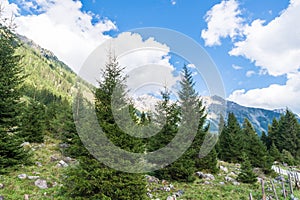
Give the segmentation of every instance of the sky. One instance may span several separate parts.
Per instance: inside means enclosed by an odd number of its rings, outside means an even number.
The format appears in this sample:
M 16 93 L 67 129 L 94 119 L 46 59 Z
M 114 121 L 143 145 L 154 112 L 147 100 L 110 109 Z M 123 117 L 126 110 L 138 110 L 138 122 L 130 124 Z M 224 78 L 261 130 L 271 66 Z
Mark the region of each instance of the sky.
M 128 30 L 147 27 L 157 27 L 170 29 L 186 35 L 202 46 L 214 62 L 220 74 L 224 84 L 227 99 L 234 101 L 244 106 L 257 107 L 269 109 L 288 108 L 294 112 L 300 114 L 300 48 L 300 0 L 173 0 L 83 0 L 79 1 L 67 0 L 0 0 L 1 4 L 5 9 L 3 15 L 7 17 L 14 16 L 17 27 L 17 32 L 28 37 L 43 47 L 52 51 L 64 62 L 70 66 L 75 72 L 79 72 L 89 55 L 100 45 L 113 38 L 117 41 L 123 39 L 129 44 L 135 44 L 145 47 L 149 46 L 160 48 L 161 51 L 147 51 L 135 52 L 122 59 L 120 63 L 129 66 L 138 66 L 142 63 L 153 63 L 162 65 L 165 67 L 155 69 L 158 74 L 169 74 L 163 79 L 171 85 L 175 85 L 178 80 L 178 71 L 183 63 L 176 60 L 176 56 L 172 55 L 170 46 L 154 39 L 144 38 L 137 34 L 126 34 Z M 204 90 L 199 93 L 207 94 L 200 83 L 198 87 Z M 190 69 L 194 69 L 192 63 L 189 63 Z

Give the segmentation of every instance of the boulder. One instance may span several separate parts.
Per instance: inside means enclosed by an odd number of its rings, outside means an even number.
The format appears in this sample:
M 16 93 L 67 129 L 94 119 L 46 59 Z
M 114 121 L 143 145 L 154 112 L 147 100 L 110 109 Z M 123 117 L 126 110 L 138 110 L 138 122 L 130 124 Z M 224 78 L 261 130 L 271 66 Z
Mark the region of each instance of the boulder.
M 31 180 L 35 180 L 41 178 L 38 176 L 28 176 L 27 178 Z
M 220 170 L 226 173 L 228 173 L 228 168 L 221 165 L 220 168 Z
M 215 180 L 215 177 L 211 174 L 206 174 L 202 172 L 196 172 L 196 174 L 200 177 L 198 178 L 202 178 L 208 180 Z
M 57 167 L 68 167 L 69 166 L 64 160 L 60 160 L 57 165 Z
M 175 195 L 171 195 L 173 196 L 169 196 L 168 195 L 167 200 L 176 200 L 177 199 Z
M 47 189 L 48 188 L 46 180 L 41 179 L 37 179 L 35 182 L 35 186 L 39 187 L 41 189 Z
M 21 179 L 26 179 L 27 177 L 27 175 L 25 174 L 22 174 L 18 175 L 18 178 Z
M 54 155 L 53 155 L 51 156 L 50 157 L 50 161 L 53 162 L 58 161 L 60 159 Z
M 224 178 L 226 182 L 232 182 L 236 181 L 236 180 L 228 176 L 227 176 Z

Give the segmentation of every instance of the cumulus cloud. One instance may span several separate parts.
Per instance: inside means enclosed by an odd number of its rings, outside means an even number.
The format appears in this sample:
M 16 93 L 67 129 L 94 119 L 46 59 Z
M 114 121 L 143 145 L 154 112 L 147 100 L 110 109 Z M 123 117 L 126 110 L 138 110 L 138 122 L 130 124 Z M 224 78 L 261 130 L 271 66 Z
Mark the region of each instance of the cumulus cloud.
M 116 25 L 108 19 L 99 20 L 95 24 L 94 21 L 97 21 L 97 16 L 92 13 L 82 11 L 82 4 L 80 1 L 64 0 L 65 1 L 57 0 L 36 0 L 32 1 L 20 0 L 18 5 L 16 8 L 16 4 L 9 4 L 9 7 L 15 6 L 15 11 L 17 11 L 15 21 L 17 25 L 17 32 L 30 38 L 43 47 L 52 51 L 64 62 L 72 68 L 73 70 L 78 71 L 84 61 L 94 48 L 110 37 L 104 34 L 107 31 L 116 29 Z M 21 9 L 28 10 L 31 14 L 24 16 L 19 14 Z
M 243 56 L 253 62 L 257 66 L 266 71 L 271 75 L 275 76 L 284 75 L 293 72 L 297 72 L 300 66 L 300 28 L 299 24 L 300 12 L 300 0 L 292 0 L 288 8 L 281 12 L 279 16 L 267 24 L 262 20 L 258 19 L 252 22 L 251 25 L 246 26 L 244 32 L 246 39 L 235 43 L 233 48 L 229 53 L 230 55 L 237 56 Z
M 255 73 L 255 71 L 251 70 L 250 70 L 246 72 L 246 76 L 249 77 L 253 76 Z
M 241 66 L 233 64 L 232 67 L 233 69 L 237 70 L 241 70 L 243 68 Z
M 239 8 L 239 3 L 235 0 L 223 0 L 222 2 L 214 6 L 206 13 L 205 20 L 207 23 L 207 29 L 201 31 L 201 36 L 205 41 L 205 46 L 210 46 L 221 45 L 220 39 L 228 37 L 233 38 L 237 36 L 241 35 L 241 31 L 243 30 L 243 18 L 239 15 L 241 15 L 241 11 Z
M 300 107 L 299 103 L 300 93 L 300 73 L 293 74 L 289 74 L 288 79 L 285 85 L 273 84 L 268 87 L 264 88 L 259 88 L 246 91 L 243 89 L 234 91 L 229 97 L 229 100 L 237 102 L 242 105 L 247 106 L 255 106 L 255 107 L 271 109 L 288 107 L 298 114 L 300 114 Z
M 133 94 L 138 95 L 150 93 L 158 93 L 165 86 L 169 88 L 169 89 L 175 86 L 180 77 L 174 75 L 175 68 L 170 63 L 170 57 L 169 55 L 170 49 L 167 45 L 159 43 L 153 38 L 142 38 L 140 34 L 125 32 L 119 35 L 115 38 L 113 38 L 105 42 L 93 52 L 81 70 L 80 75 L 85 79 L 96 85 L 101 71 L 104 67 L 107 60 L 107 56 L 109 49 L 113 49 L 114 53 L 118 58 L 120 66 L 124 67 L 124 73 L 128 76 L 127 85 L 132 95 Z

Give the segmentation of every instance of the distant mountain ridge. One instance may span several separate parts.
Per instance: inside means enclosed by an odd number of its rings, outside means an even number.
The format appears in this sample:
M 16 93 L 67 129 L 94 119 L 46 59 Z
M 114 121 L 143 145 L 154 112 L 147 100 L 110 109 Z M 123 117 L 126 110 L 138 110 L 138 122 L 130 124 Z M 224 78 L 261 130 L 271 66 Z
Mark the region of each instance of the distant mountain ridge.
M 245 118 L 249 119 L 257 133 L 260 135 L 263 131 L 267 133 L 268 129 L 268 125 L 272 123 L 273 119 L 279 119 L 280 117 L 285 111 L 284 109 L 279 109 L 271 110 L 259 108 L 249 107 L 243 106 L 231 101 L 224 100 L 224 99 L 218 96 L 203 96 L 202 98 L 203 104 L 206 108 L 207 112 L 207 118 L 210 123 L 210 130 L 214 132 L 218 132 L 219 118 L 220 113 L 223 113 L 225 121 L 228 113 L 234 113 L 241 127 Z M 150 111 L 154 109 L 153 105 L 160 100 L 150 95 L 144 95 L 140 98 L 136 98 L 134 102 L 138 110 L 145 111 L 145 112 Z M 150 105 L 147 110 L 147 104 Z M 296 117 L 298 118 L 300 122 L 299 116 Z
M 68 66 L 57 58 L 54 53 L 40 46 L 33 41 L 24 36 L 18 35 L 19 39 L 23 44 L 17 52 L 24 57 L 25 71 L 29 76 L 25 81 L 26 85 L 37 90 L 47 90 L 58 96 L 61 96 L 71 100 L 75 88 L 74 87 L 76 83 L 78 84 L 77 76 Z M 273 118 L 279 119 L 281 114 L 286 110 L 282 109 L 270 110 L 259 108 L 246 107 L 231 101 L 226 101 L 222 98 L 217 96 L 208 97 L 203 96 L 203 103 L 206 107 L 208 114 L 208 120 L 210 123 L 211 130 L 216 131 L 218 130 L 219 118 L 220 112 L 226 117 L 229 112 L 234 113 L 241 126 L 245 118 L 248 118 L 259 135 L 264 131 L 267 132 L 268 128 L 268 125 L 272 123 Z M 155 105 L 158 103 L 159 99 L 151 95 L 146 94 L 138 97 L 133 101 L 138 110 L 147 112 L 155 109 Z M 92 87 L 94 87 L 82 80 L 79 81 L 80 86 L 84 91 L 82 92 L 89 91 Z M 222 113 L 225 109 L 227 113 Z M 226 110 L 224 107 L 226 102 Z M 299 120 L 300 121 L 299 115 L 297 116 Z

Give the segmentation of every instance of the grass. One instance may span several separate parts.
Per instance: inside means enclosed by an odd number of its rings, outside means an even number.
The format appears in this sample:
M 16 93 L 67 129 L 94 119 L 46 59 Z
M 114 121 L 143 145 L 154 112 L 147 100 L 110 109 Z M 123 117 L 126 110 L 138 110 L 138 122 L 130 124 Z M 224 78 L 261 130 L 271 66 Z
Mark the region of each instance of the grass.
M 45 136 L 45 140 L 44 144 L 31 144 L 31 148 L 35 149 L 33 152 L 33 163 L 40 162 L 43 166 L 39 166 L 35 164 L 30 166 L 23 166 L 7 174 L 0 176 L 0 183 L 4 184 L 4 188 L 0 190 L 0 195 L 4 196 L 5 199 L 14 200 L 24 199 L 24 195 L 27 194 L 30 196 L 30 200 L 51 199 L 59 200 L 68 199 L 59 193 L 62 182 L 61 178 L 65 169 L 56 166 L 59 160 L 63 158 L 58 146 L 59 146 L 60 141 L 49 136 Z M 232 172 L 236 172 L 240 170 L 238 165 L 223 162 L 219 162 L 219 165 L 225 166 L 228 170 L 228 174 L 222 171 L 215 175 L 215 180 L 209 182 L 211 184 L 204 184 L 205 180 L 198 178 L 192 183 L 169 182 L 167 185 L 172 184 L 175 188 L 168 192 L 161 190 L 164 186 L 161 182 L 157 183 L 148 183 L 148 188 L 153 196 L 153 199 L 157 199 L 164 200 L 179 190 L 184 190 L 184 195 L 177 199 L 186 200 L 208 200 L 212 199 L 229 200 L 235 199 L 248 200 L 249 198 L 249 194 L 252 193 L 253 199 L 261 199 L 261 186 L 259 182 L 252 185 L 246 184 L 234 185 L 230 182 L 225 182 L 225 176 Z M 22 180 L 18 178 L 18 174 L 26 174 L 30 176 L 40 176 L 40 179 L 46 179 L 49 189 L 40 189 L 34 185 L 35 180 L 24 179 Z M 265 186 L 267 195 L 272 194 L 270 179 L 267 177 Z M 282 199 L 281 190 L 281 185 L 279 182 L 275 184 L 278 196 Z M 51 155 L 60 159 L 57 161 L 51 161 Z M 294 191 L 295 196 L 299 198 L 300 196 L 300 191 Z M 287 182 L 284 187 L 289 191 Z M 224 185 L 219 183 L 224 181 Z

